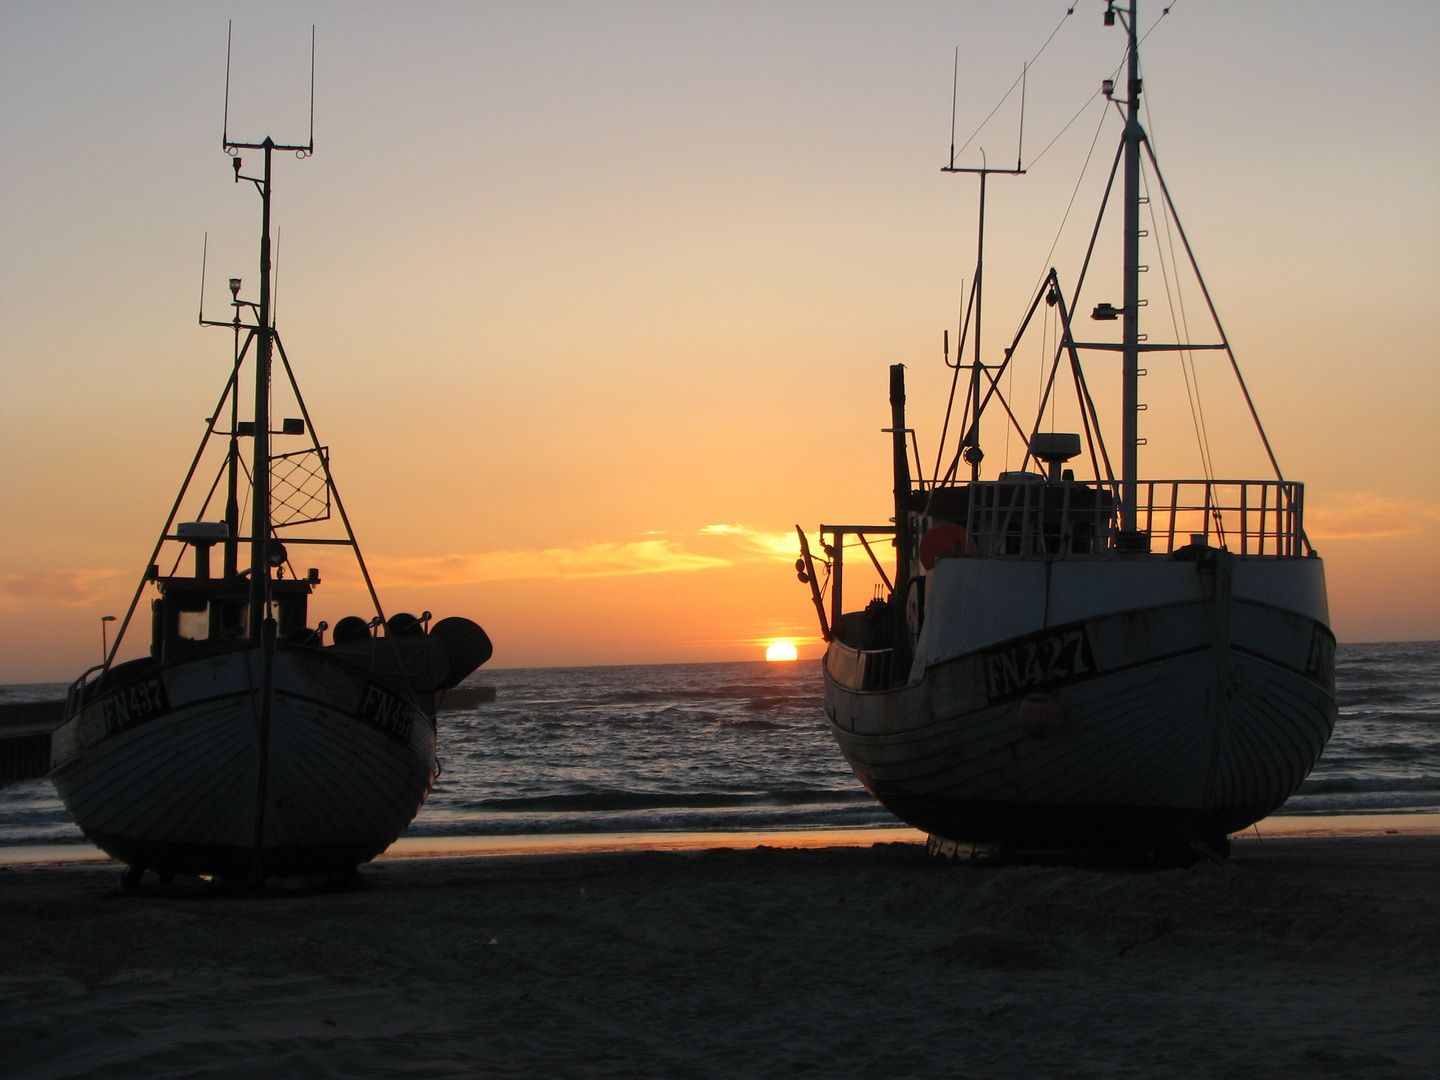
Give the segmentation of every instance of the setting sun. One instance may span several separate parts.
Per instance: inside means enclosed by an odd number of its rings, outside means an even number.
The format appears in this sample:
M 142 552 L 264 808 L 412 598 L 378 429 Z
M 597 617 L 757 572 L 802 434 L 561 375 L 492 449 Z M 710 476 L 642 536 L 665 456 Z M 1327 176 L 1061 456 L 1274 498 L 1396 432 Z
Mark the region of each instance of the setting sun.
M 776 641 L 769 645 L 766 654 L 766 661 L 795 661 L 798 657 L 798 653 L 794 644 L 789 641 Z

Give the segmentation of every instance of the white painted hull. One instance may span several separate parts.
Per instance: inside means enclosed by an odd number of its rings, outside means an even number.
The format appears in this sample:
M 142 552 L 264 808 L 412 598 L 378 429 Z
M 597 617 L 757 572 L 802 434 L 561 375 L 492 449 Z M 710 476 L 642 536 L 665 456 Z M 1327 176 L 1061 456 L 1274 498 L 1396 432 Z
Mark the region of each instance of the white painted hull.
M 261 653 L 256 647 L 156 668 L 83 704 L 53 736 L 51 779 L 76 823 L 100 848 L 132 865 L 162 870 L 242 875 L 261 874 L 288 874 L 342 871 L 370 859 L 388 847 L 413 820 L 433 784 L 435 772 L 434 720 L 323 650 L 281 648 L 276 649 L 263 796 L 261 800 Z
M 860 781 L 890 810 L 917 827 L 956 841 L 1010 840 L 1037 844 L 1144 845 L 1224 837 L 1275 810 L 1298 788 L 1322 752 L 1335 723 L 1333 653 L 1319 560 L 1232 560 L 1224 555 L 1208 576 L 1194 563 L 1164 559 L 1079 561 L 947 559 L 938 562 L 909 680 L 903 687 L 863 691 L 863 656 L 834 641 L 826 658 L 826 708 L 834 735 Z M 1028 736 L 1018 723 L 1021 703 L 1035 691 L 1052 694 L 1064 711 L 1061 729 L 1048 737 Z

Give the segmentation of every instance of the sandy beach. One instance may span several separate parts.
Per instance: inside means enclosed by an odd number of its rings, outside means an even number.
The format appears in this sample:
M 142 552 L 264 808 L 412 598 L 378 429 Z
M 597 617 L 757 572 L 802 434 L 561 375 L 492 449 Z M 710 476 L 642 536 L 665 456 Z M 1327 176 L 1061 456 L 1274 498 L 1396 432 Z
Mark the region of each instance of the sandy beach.
M 1095 865 L 963 865 L 930 858 L 914 842 L 843 848 L 765 848 L 387 859 L 363 869 L 363 887 L 340 892 L 302 884 L 253 896 L 187 878 L 124 895 L 113 865 L 13 865 L 0 869 L 0 1073 L 8 1077 L 633 1077 L 1436 1076 L 1440 1062 L 1440 836 L 1275 836 L 1238 842 L 1230 862 L 1159 871 Z

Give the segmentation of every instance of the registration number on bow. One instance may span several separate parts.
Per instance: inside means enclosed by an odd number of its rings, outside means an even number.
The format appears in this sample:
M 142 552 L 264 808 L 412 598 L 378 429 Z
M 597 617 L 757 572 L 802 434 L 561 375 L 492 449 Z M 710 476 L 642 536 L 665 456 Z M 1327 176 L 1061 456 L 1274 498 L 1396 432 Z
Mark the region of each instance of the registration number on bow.
M 1084 625 L 1048 631 L 985 653 L 983 659 L 987 696 L 992 701 L 1027 691 L 1049 687 L 1057 683 L 1094 673 L 1096 668 L 1089 640 Z
M 391 737 L 403 742 L 409 739 L 412 710 L 403 701 L 373 685 L 368 685 L 360 703 L 357 715 L 364 722 L 381 730 Z
M 114 735 L 160 715 L 170 708 L 163 682 L 158 675 L 131 684 L 103 699 L 102 706 L 106 735 Z

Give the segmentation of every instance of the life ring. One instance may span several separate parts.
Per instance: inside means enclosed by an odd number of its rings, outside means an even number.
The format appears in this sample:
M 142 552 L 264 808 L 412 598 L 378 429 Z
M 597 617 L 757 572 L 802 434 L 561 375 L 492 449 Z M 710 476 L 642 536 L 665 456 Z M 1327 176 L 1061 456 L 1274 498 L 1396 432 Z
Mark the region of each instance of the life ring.
M 975 556 L 979 554 L 978 548 L 973 539 L 969 537 L 964 527 L 955 523 L 943 522 L 930 529 L 921 540 L 919 554 L 922 567 L 927 571 L 932 570 L 937 559 L 942 556 L 955 555 Z

